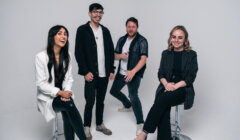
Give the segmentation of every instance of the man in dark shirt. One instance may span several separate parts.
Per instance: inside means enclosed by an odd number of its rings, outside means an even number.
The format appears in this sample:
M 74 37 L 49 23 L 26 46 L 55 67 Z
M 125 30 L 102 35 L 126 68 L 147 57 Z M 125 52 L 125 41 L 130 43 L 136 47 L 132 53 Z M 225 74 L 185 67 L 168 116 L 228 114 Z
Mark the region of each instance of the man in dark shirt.
M 148 54 L 148 44 L 146 39 L 141 35 L 137 32 L 138 26 L 138 22 L 136 18 L 132 17 L 126 21 L 126 26 L 127 34 L 119 39 L 115 50 L 115 60 L 119 60 L 119 64 L 118 71 L 110 91 L 111 95 L 112 95 L 122 102 L 122 103 L 124 107 L 117 110 L 120 112 L 129 112 L 133 110 L 134 113 L 137 121 L 137 130 L 136 135 L 137 135 L 142 131 L 143 123 L 144 123 L 141 103 L 138 96 L 138 89 L 140 85 L 140 82 L 146 67 L 146 62 Z M 121 90 L 126 84 L 129 92 L 129 96 L 130 100 L 121 92 Z
M 113 133 L 108 129 L 107 129 L 103 123 L 104 100 L 105 98 L 109 77 L 111 81 L 114 77 L 114 47 L 112 39 L 109 31 L 107 28 L 100 24 L 100 22 L 104 13 L 103 8 L 100 4 L 94 3 L 89 6 L 89 14 L 91 21 L 86 23 L 87 24 L 82 25 L 78 28 L 76 37 L 75 54 L 79 69 L 78 72 L 79 74 L 84 76 L 85 80 L 84 95 L 85 95 L 86 103 L 84 113 L 84 121 L 85 133 L 88 140 L 92 140 L 92 136 L 90 132 L 90 129 L 92 117 L 92 109 L 94 105 L 95 99 L 96 97 L 96 126 L 97 124 L 96 130 L 102 132 L 107 135 L 111 135 Z

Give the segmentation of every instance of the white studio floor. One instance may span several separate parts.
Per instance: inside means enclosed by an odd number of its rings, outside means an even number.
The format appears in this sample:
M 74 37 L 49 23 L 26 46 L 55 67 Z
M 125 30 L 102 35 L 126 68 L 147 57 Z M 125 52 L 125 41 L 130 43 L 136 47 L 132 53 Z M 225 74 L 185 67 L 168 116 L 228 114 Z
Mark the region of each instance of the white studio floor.
M 22 111 L 12 111 L 9 113 L 5 113 L 0 115 L 1 124 L 0 129 L 1 134 L 0 137 L 1 140 L 50 140 L 52 133 L 52 122 L 46 123 L 42 115 L 34 109 L 31 107 L 25 109 Z M 105 103 L 104 122 L 107 127 L 113 131 L 113 135 L 107 136 L 95 130 L 96 125 L 95 124 L 95 107 L 93 110 L 93 115 L 91 131 L 93 136 L 93 140 L 132 140 L 135 138 L 136 130 L 135 117 L 133 112 L 117 112 L 117 109 L 122 106 L 118 101 L 113 98 L 108 94 L 106 97 Z M 146 118 L 147 113 L 151 105 L 151 104 L 144 106 L 146 100 L 150 100 L 148 98 L 142 99 L 141 98 L 143 106 L 144 118 Z M 58 114 L 59 130 L 61 132 L 63 132 L 62 126 L 62 122 L 60 113 Z M 75 103 L 78 108 L 80 112 L 83 118 L 83 109 L 75 98 Z M 148 136 L 148 140 L 156 140 L 156 132 Z M 64 140 L 64 136 L 60 136 L 58 140 Z M 174 107 L 172 110 L 172 116 L 174 113 Z M 81 106 L 85 105 L 81 103 Z M 75 137 L 76 140 L 79 138 Z M 148 97 L 151 98 L 153 97 Z

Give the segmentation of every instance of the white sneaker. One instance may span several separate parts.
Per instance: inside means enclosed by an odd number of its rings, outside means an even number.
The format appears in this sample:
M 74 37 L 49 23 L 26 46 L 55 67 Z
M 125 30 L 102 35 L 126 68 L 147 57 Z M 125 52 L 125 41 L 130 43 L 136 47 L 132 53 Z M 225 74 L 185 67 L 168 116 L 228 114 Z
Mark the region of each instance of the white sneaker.
M 91 140 L 92 138 L 91 132 L 90 131 L 90 127 L 84 127 L 84 130 L 87 140 Z
M 142 132 L 143 128 L 143 123 L 139 123 L 141 124 L 137 124 L 137 128 L 136 135 L 137 136 Z
M 119 112 L 132 112 L 133 111 L 132 107 L 128 108 L 122 107 L 123 108 L 119 108 L 118 111 Z

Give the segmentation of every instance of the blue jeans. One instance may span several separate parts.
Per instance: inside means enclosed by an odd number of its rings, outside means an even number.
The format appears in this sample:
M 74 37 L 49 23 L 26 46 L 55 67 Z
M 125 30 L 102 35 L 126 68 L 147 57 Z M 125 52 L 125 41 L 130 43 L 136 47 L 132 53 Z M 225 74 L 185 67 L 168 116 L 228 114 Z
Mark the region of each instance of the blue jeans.
M 124 107 L 128 108 L 132 106 L 133 110 L 134 113 L 137 121 L 137 124 L 143 123 L 143 116 L 141 103 L 138 96 L 138 89 L 140 85 L 141 77 L 135 75 L 132 80 L 133 81 L 127 82 L 125 82 L 125 80 L 124 75 L 122 75 L 118 73 L 116 76 L 110 91 L 111 95 L 115 97 L 119 100 L 121 101 L 124 106 Z M 129 95 L 130 101 L 126 96 L 126 95 L 121 92 L 121 89 L 126 85 L 127 85 L 129 93 Z

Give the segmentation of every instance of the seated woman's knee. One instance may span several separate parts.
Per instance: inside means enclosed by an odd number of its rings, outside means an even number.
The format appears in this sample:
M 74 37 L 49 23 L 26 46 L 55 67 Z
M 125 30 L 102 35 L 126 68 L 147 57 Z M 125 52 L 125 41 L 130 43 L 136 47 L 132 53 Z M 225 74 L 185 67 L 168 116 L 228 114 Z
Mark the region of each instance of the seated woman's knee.
M 66 108 L 64 109 L 69 111 L 70 110 L 76 109 L 75 105 L 73 101 L 67 101 L 69 102 L 65 102 L 64 108 Z

